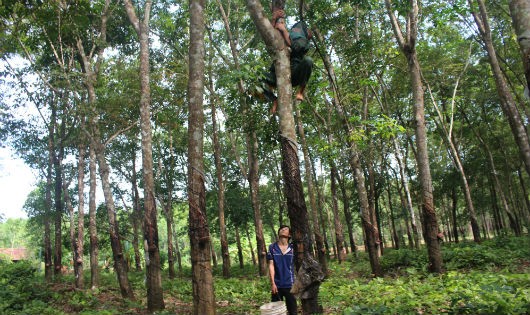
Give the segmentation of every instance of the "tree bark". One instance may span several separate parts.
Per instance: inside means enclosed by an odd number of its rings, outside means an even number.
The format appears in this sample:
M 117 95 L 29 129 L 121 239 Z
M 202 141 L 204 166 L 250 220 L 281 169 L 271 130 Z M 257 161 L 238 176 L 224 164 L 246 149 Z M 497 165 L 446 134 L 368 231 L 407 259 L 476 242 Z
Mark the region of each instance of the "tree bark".
M 457 218 L 457 206 L 458 202 L 457 195 L 456 187 L 453 186 L 451 193 L 452 205 L 452 209 L 453 229 L 453 234 L 455 242 L 455 243 L 459 243 L 458 223 Z
M 141 271 L 142 267 L 141 256 L 139 246 L 139 235 L 141 228 L 141 222 L 142 212 L 140 206 L 140 200 L 137 180 L 136 163 L 136 148 L 134 148 L 132 154 L 131 187 L 132 191 L 131 192 L 133 203 L 132 223 L 133 227 L 133 249 L 135 256 L 135 267 L 136 271 Z
M 140 121 L 142 156 L 142 166 L 144 185 L 144 238 L 149 258 L 146 263 L 147 308 L 149 312 L 153 312 L 161 310 L 165 308 L 162 286 L 159 243 L 157 221 L 157 215 L 152 153 L 151 103 L 150 80 L 149 32 L 150 28 L 149 23 L 151 11 L 152 1 L 148 0 L 144 3 L 143 20 L 139 19 L 133 6 L 130 0 L 124 1 L 126 11 L 130 21 L 138 36 L 140 45 L 139 59 L 140 63 Z
M 76 288 L 84 288 L 83 265 L 84 241 L 84 191 L 85 163 L 86 145 L 84 140 L 82 136 L 78 152 L 79 152 L 78 165 L 78 215 L 76 247 L 77 251 L 74 262 L 74 267 L 76 279 Z
M 221 252 L 223 267 L 222 265 L 223 278 L 230 278 L 230 258 L 226 228 L 225 213 L 225 191 L 223 175 L 223 170 L 221 158 L 221 148 L 219 140 L 219 135 L 217 123 L 217 115 L 216 113 L 217 109 L 215 105 L 215 101 L 212 96 L 210 99 L 210 106 L 212 114 L 212 137 L 214 152 L 214 159 L 216 172 L 218 195 L 218 202 L 219 224 L 220 234 Z M 209 78 L 210 90 L 214 91 L 214 85 L 213 83 L 214 79 L 211 66 L 209 68 Z M 219 4 L 222 8 L 220 2 Z
M 238 254 L 238 258 L 240 269 L 243 269 L 244 267 L 244 260 L 240 234 L 239 229 L 236 225 L 235 229 L 236 243 Z
M 91 280 L 90 285 L 92 290 L 96 289 L 99 285 L 98 251 L 99 252 L 97 229 L 96 220 L 96 188 L 97 184 L 96 171 L 96 154 L 94 149 L 91 144 L 89 147 L 89 172 L 90 176 L 89 197 L 89 227 L 90 249 L 90 260 Z
M 328 273 L 328 269 L 323 236 L 320 229 L 320 221 L 318 216 L 318 212 L 316 196 L 313 178 L 312 175 L 313 171 L 313 167 L 309 152 L 301 117 L 299 106 L 296 106 L 296 113 L 299 137 L 301 142 L 304 159 L 305 178 L 309 197 L 311 212 L 311 220 L 313 223 L 312 230 L 314 235 L 317 255 L 320 264 L 325 275 Z
M 412 89 L 414 106 L 414 113 L 416 126 L 415 130 L 417 153 L 416 157 L 421 189 L 421 207 L 423 231 L 423 235 L 427 246 L 429 261 L 429 271 L 437 273 L 442 272 L 443 263 L 440 246 L 438 239 L 438 222 L 434 206 L 432 182 L 430 171 L 425 120 L 424 107 L 423 86 L 421 80 L 421 72 L 415 49 L 417 37 L 418 4 L 416 0 L 412 0 L 407 19 L 407 33 L 405 39 L 392 9 L 391 0 L 385 0 L 387 10 L 398 45 L 404 54 L 407 60 Z
M 205 180 L 203 156 L 204 152 L 203 144 L 204 134 L 204 119 L 203 106 L 205 59 L 204 37 L 205 25 L 204 20 L 205 0 L 190 0 L 190 22 L 189 26 L 190 32 L 189 59 L 188 102 L 189 113 L 188 122 L 188 190 L 189 212 L 189 233 L 191 248 L 193 300 L 193 313 L 197 315 L 204 315 L 215 314 L 215 302 L 211 261 L 210 244 L 211 240 L 207 222 L 205 196 Z
M 486 7 L 483 0 L 476 0 L 479 12 L 477 12 L 473 4 L 474 0 L 468 0 L 475 22 L 479 30 L 480 35 L 488 54 L 490 64 L 497 88 L 498 93 L 502 110 L 508 121 L 513 135 L 528 174 L 530 174 L 530 145 L 529 138 L 514 100 L 501 69 L 499 63 L 492 39 L 491 31 L 489 25 L 489 18 L 487 14 Z
M 62 161 L 64 154 L 64 149 L 60 143 L 62 138 L 60 133 L 64 131 L 64 124 L 62 124 L 63 128 L 58 126 L 56 105 L 52 105 L 52 118 L 50 122 L 53 126 L 54 130 L 53 135 L 53 166 L 55 178 L 54 179 L 54 209 L 55 211 L 54 218 L 54 276 L 56 281 L 61 277 L 62 273 L 62 220 L 64 208 L 63 206 L 62 189 Z M 62 129 L 63 131 L 59 131 L 56 129 Z
M 247 179 L 249 183 L 251 201 L 254 213 L 254 223 L 260 276 L 266 276 L 268 273 L 268 267 L 266 259 L 266 253 L 267 251 L 263 233 L 263 224 L 261 216 L 261 208 L 259 194 L 259 172 L 258 141 L 254 125 L 255 125 L 251 118 L 243 122 L 247 125 L 245 129 L 248 161 L 248 175 Z M 236 42 L 231 31 L 228 17 L 220 0 L 217 0 L 218 5 L 224 24 L 233 59 L 233 66 L 236 71 L 240 71 L 239 54 Z M 239 79 L 237 83 L 237 87 L 241 96 L 240 100 L 242 104 L 243 112 L 245 116 L 251 115 L 250 110 L 245 97 L 246 93 L 244 85 L 243 79 Z M 242 167 L 242 173 L 245 174 L 244 170 Z
M 339 214 L 338 204 L 337 187 L 336 181 L 337 183 L 338 172 L 335 163 L 331 162 L 331 171 L 330 176 L 331 186 L 330 186 L 332 197 L 332 206 L 335 231 L 335 236 L 337 247 L 336 257 L 339 264 L 343 262 L 346 258 L 345 256 L 344 241 L 343 230 Z
M 350 244 L 351 251 L 357 255 L 357 248 L 354 236 L 353 229 L 353 221 L 352 214 L 350 208 L 350 202 L 348 196 L 348 191 L 346 187 L 346 181 L 345 176 L 339 176 L 338 180 L 341 191 L 342 197 L 343 202 L 344 212 L 348 233 Z
M 301 179 L 297 148 L 292 101 L 292 88 L 290 80 L 290 67 L 289 54 L 282 36 L 271 24 L 265 16 L 260 2 L 256 0 L 247 0 L 247 7 L 256 26 L 270 51 L 274 53 L 276 75 L 277 79 L 279 127 L 282 162 L 282 169 L 287 206 L 290 220 L 294 247 L 296 252 L 295 265 L 299 280 L 303 276 L 308 276 L 312 279 L 301 288 L 302 308 L 304 314 L 311 314 L 323 311 L 318 300 L 319 286 L 324 277 L 320 265 L 314 260 L 313 255 L 309 224 Z M 307 273 L 311 270 L 311 274 Z
M 522 55 L 524 71 L 526 80 L 525 94 L 528 99 L 530 97 L 530 93 L 528 89 L 530 88 L 530 2 L 526 0 L 511 0 L 509 6 L 514 28 L 521 51 Z
M 375 221 L 372 221 L 372 214 L 373 208 L 371 208 L 368 200 L 367 191 L 358 148 L 356 143 L 350 139 L 348 140 L 349 152 L 348 160 L 355 179 L 356 188 L 360 204 L 362 224 L 366 239 L 366 249 L 368 253 L 373 274 L 377 276 L 382 276 L 382 271 L 379 259 L 379 250 L 380 242 L 378 229 Z M 339 115 L 346 133 L 351 134 L 354 128 L 349 123 L 340 98 L 340 91 L 337 86 L 335 73 L 331 63 L 331 58 L 325 49 L 317 49 L 321 54 L 327 73 L 329 84 L 334 93 L 333 94 L 335 110 Z M 324 40 L 318 29 L 314 26 L 315 38 L 322 44 Z
M 53 129 L 51 124 L 49 124 L 48 129 L 49 132 L 48 137 L 48 159 L 47 164 L 46 187 L 45 197 L 46 203 L 44 218 L 44 252 L 45 274 L 45 278 L 47 282 L 51 282 L 53 279 L 53 265 L 52 261 L 53 257 L 51 242 L 51 226 L 52 205 L 52 201 L 51 192 L 53 184 L 52 182 L 53 162 Z

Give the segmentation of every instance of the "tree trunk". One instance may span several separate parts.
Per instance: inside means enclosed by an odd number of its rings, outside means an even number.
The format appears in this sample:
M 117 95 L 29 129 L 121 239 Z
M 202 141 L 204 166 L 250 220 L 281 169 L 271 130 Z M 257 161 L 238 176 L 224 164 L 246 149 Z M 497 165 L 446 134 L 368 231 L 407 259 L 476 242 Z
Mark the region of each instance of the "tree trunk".
M 134 294 L 127 275 L 127 264 L 120 239 L 118 222 L 116 216 L 116 211 L 109 178 L 110 173 L 108 165 L 105 158 L 105 149 L 103 145 L 100 144 L 96 150 L 96 154 L 98 161 L 103 190 L 109 223 L 109 229 L 110 241 L 113 254 L 114 266 L 122 297 L 132 299 L 134 299 Z M 98 140 L 99 130 L 93 138 Z
M 221 150 L 218 131 L 216 109 L 215 102 L 212 96 L 210 99 L 210 105 L 212 114 L 212 137 L 214 152 L 214 156 L 217 180 L 218 198 L 219 227 L 220 231 L 221 255 L 223 264 L 222 269 L 224 278 L 230 278 L 230 259 L 225 218 L 225 192 L 223 174 L 223 170 L 221 158 Z M 211 91 L 214 91 L 213 84 L 214 79 L 210 66 L 209 82 Z
M 491 31 L 489 25 L 489 18 L 487 14 L 486 8 L 483 0 L 476 0 L 478 5 L 479 13 L 477 13 L 472 0 L 468 0 L 474 18 L 483 42 L 487 51 L 492 71 L 496 84 L 502 110 L 508 121 L 513 135 L 517 144 L 521 157 L 525 165 L 527 173 L 530 174 L 530 145 L 528 136 L 520 115 L 512 95 L 507 85 L 506 80 L 503 74 L 498 61 L 497 56 L 492 40 Z M 525 41 L 519 41 L 520 44 L 529 43 L 528 39 Z
M 141 256 L 139 246 L 139 235 L 141 227 L 141 222 L 142 212 L 140 206 L 140 200 L 138 186 L 137 182 L 136 161 L 136 150 L 132 149 L 132 171 L 131 181 L 132 189 L 131 193 L 133 200 L 133 211 L 132 215 L 133 235 L 133 248 L 135 256 L 135 267 L 136 271 L 141 271 L 142 267 Z
M 258 139 L 254 127 L 248 135 L 247 141 L 248 160 L 249 168 L 248 178 L 251 196 L 251 201 L 254 212 L 254 222 L 256 237 L 258 255 L 259 271 L 260 276 L 266 276 L 268 273 L 268 267 L 266 257 L 267 250 L 263 234 L 263 222 L 261 216 L 259 193 L 259 168 L 258 145 Z M 255 259 L 253 255 L 253 261 L 255 264 Z
M 346 258 L 345 256 L 344 241 L 343 231 L 341 221 L 339 215 L 338 203 L 337 188 L 337 183 L 338 172 L 335 164 L 331 161 L 331 170 L 330 179 L 331 183 L 332 205 L 333 214 L 335 231 L 335 236 L 337 247 L 336 257 L 339 264 L 343 262 Z
M 297 154 L 297 147 L 292 102 L 291 98 L 292 90 L 290 79 L 290 65 L 288 51 L 285 47 L 285 43 L 282 37 L 265 16 L 260 2 L 255 0 L 247 0 L 247 7 L 256 26 L 270 51 L 274 52 L 275 66 L 277 82 L 280 143 L 282 160 L 282 169 L 285 193 L 293 238 L 293 242 L 296 253 L 295 264 L 298 275 L 296 279 L 309 278 L 299 290 L 299 294 L 303 293 L 302 308 L 304 314 L 323 312 L 318 300 L 318 295 L 320 284 L 323 279 L 323 274 L 319 264 L 313 258 L 310 230 L 300 173 L 299 162 Z
M 89 122 L 89 128 L 92 130 L 90 146 L 94 148 L 98 163 L 109 223 L 109 231 L 111 246 L 113 252 L 114 266 L 121 293 L 124 298 L 134 299 L 134 294 L 127 276 L 127 267 L 120 239 L 118 232 L 119 228 L 116 216 L 114 200 L 112 193 L 112 188 L 110 184 L 110 170 L 105 155 L 105 147 L 101 139 L 101 135 L 98 124 L 98 118 L 95 109 L 96 97 L 94 84 L 95 82 L 96 72 L 92 71 L 88 59 L 84 54 L 82 43 L 78 39 L 78 45 L 87 79 L 85 83 L 87 87 L 89 98 L 89 102 L 92 106 L 92 116 Z
M 369 204 L 365 182 L 364 174 L 362 168 L 359 151 L 355 142 L 348 139 L 349 152 L 349 164 L 354 176 L 358 196 L 360 204 L 362 224 L 366 239 L 366 250 L 369 255 L 372 273 L 378 276 L 382 276 L 382 271 L 379 259 L 379 248 L 380 242 L 375 221 L 371 222 L 372 214 L 372 209 Z M 341 120 L 346 133 L 351 134 L 353 129 L 348 121 L 346 113 L 344 111 L 335 78 L 335 74 L 331 63 L 331 59 L 328 53 L 323 49 L 317 49 L 322 56 L 331 88 L 333 91 L 334 102 L 335 108 Z M 320 33 L 317 28 L 314 28 L 314 32 L 319 43 L 323 43 L 323 37 Z
M 73 206 L 69 195 L 68 188 L 69 182 L 67 183 L 63 181 L 63 193 L 65 205 L 67 210 L 69 214 L 69 227 L 70 241 L 72 258 L 71 259 L 71 263 L 73 267 L 74 274 L 76 278 L 75 281 L 76 289 L 77 287 L 77 278 L 79 275 L 76 264 L 77 256 L 78 250 L 77 252 L 76 230 L 74 217 L 75 215 Z
M 55 209 L 54 222 L 54 274 L 56 282 L 61 277 L 62 269 L 62 218 L 64 209 L 63 209 L 62 186 L 62 162 L 64 151 L 61 144 L 58 144 L 54 139 L 53 144 L 53 165 L 55 177 L 54 182 L 54 211 Z M 51 128 L 58 128 L 56 110 L 55 106 L 53 106 L 52 121 L 49 123 L 55 126 Z M 56 131 L 53 136 L 56 139 L 60 141 L 61 137 Z
M 343 203 L 344 211 L 345 218 L 347 226 L 349 239 L 350 243 L 351 251 L 357 255 L 357 248 L 353 232 L 353 221 L 352 214 L 350 208 L 350 204 L 346 187 L 346 181 L 345 176 L 339 176 L 338 180 L 340 189 L 341 189 Z
M 441 272 L 443 263 L 440 246 L 438 239 L 438 225 L 436 213 L 434 207 L 432 181 L 430 171 L 424 109 L 423 86 L 421 80 L 421 72 L 415 49 L 417 36 L 417 27 L 418 5 L 416 0 L 411 0 L 412 4 L 408 13 L 407 22 L 407 39 L 404 38 L 397 20 L 392 10 L 391 0 L 385 0 L 388 14 L 390 18 L 395 36 L 399 46 L 407 60 L 411 82 L 414 106 L 414 113 L 416 126 L 415 131 L 417 151 L 416 157 L 421 191 L 421 207 L 423 231 L 423 235 L 427 246 L 429 261 L 429 271 L 437 273 Z
M 530 2 L 526 0 L 511 0 L 509 6 L 514 28 L 521 51 L 522 55 L 524 70 L 526 79 L 525 96 L 530 97 L 529 89 L 530 87 Z
M 150 71 L 149 40 L 149 34 L 150 28 L 149 24 L 152 2 L 148 0 L 144 3 L 143 19 L 140 21 L 130 0 L 124 0 L 125 8 L 128 15 L 129 19 L 139 38 L 140 48 L 139 56 L 140 66 L 140 121 L 142 156 L 142 166 L 144 185 L 144 239 L 147 246 L 147 252 L 150 257 L 146 261 L 147 308 L 149 312 L 153 312 L 161 310 L 165 308 L 163 297 L 160 258 L 155 190 L 153 170 L 152 147 L 151 112 Z
M 266 257 L 267 251 L 263 233 L 263 224 L 261 216 L 261 208 L 259 194 L 259 171 L 258 142 L 253 120 L 247 120 L 246 136 L 248 163 L 248 179 L 250 190 L 250 196 L 254 214 L 254 223 L 260 276 L 266 276 L 268 273 L 268 267 Z M 224 24 L 231 50 L 235 70 L 240 72 L 239 54 L 236 42 L 231 31 L 227 15 L 220 0 L 217 1 Z M 250 109 L 244 96 L 246 94 L 243 79 L 237 81 L 237 87 L 241 97 L 241 101 L 244 114 L 249 115 Z
M 188 92 L 188 106 L 189 110 L 188 123 L 188 191 L 189 213 L 189 233 L 191 249 L 193 300 L 193 314 L 202 315 L 215 314 L 215 302 L 211 261 L 210 244 L 211 240 L 207 222 L 205 197 L 204 150 L 203 146 L 204 132 L 204 119 L 203 106 L 205 58 L 204 39 L 205 24 L 204 20 L 205 0 L 191 0 L 189 5 L 190 19 L 189 71 Z
M 388 185 L 386 191 L 387 189 L 387 191 L 388 204 L 390 213 L 391 229 L 391 233 L 393 242 L 394 246 L 393 244 L 394 249 L 399 249 L 400 247 L 400 241 L 396 227 L 395 220 L 394 210 L 392 201 L 391 186 L 392 185 Z
M 52 186 L 53 158 L 53 144 L 52 140 L 53 136 L 53 130 L 51 124 L 49 125 L 48 146 L 48 159 L 46 177 L 46 192 L 45 190 L 46 206 L 44 216 L 44 254 L 45 274 L 45 278 L 47 282 L 51 282 L 53 278 L 53 265 L 52 261 L 53 257 L 51 242 L 51 224 L 50 220 L 52 215 L 52 199 L 51 194 Z
M 245 231 L 249 245 L 249 249 L 251 256 L 252 262 L 255 267 L 256 263 L 257 265 L 256 256 L 254 252 L 250 236 L 250 233 L 247 225 L 245 225 Z
M 517 229 L 514 227 L 516 226 L 515 215 L 510 208 L 506 195 L 502 187 L 503 187 L 497 174 L 498 174 L 491 150 L 480 134 L 474 129 L 473 130 L 474 134 L 480 142 L 488 158 L 489 163 L 494 181 L 494 186 L 496 191 L 498 192 L 501 204 L 508 217 L 510 221 L 510 225 L 514 228 L 515 232 Z M 469 121 L 464 114 L 464 118 L 469 125 Z
M 98 251 L 99 252 L 97 229 L 96 222 L 96 188 L 97 184 L 96 165 L 96 154 L 94 149 L 91 144 L 89 147 L 89 172 L 90 176 L 89 199 L 89 227 L 90 249 L 90 259 L 91 281 L 90 285 L 92 290 L 96 289 L 99 285 Z
M 520 167 L 519 169 L 518 167 L 517 171 L 519 182 L 521 186 L 521 190 L 523 195 L 522 198 L 524 199 L 526 210 L 526 215 L 528 219 L 528 214 L 530 214 L 530 200 L 528 196 L 527 190 L 523 177 Z
M 78 172 L 78 217 L 76 247 L 77 251 L 74 262 L 74 267 L 76 279 L 76 288 L 84 288 L 83 265 L 84 239 L 84 191 L 85 163 L 86 145 L 82 138 L 81 144 L 79 145 Z M 82 122 L 83 126 L 85 124 Z
M 451 197 L 452 195 L 452 209 L 453 229 L 453 234 L 455 242 L 455 243 L 459 243 L 458 223 L 457 216 L 457 207 L 458 203 L 456 187 L 454 186 L 453 185 Z
M 178 269 L 180 274 L 182 274 L 182 259 L 180 249 L 179 241 L 176 232 L 174 237 L 175 241 L 174 243 L 175 245 L 175 251 L 177 259 Z
M 239 229 L 236 225 L 235 230 L 236 238 L 236 242 L 238 253 L 238 257 L 240 269 L 243 269 L 244 267 L 244 259 L 243 252 L 240 235 L 239 230 Z
M 313 166 L 311 160 L 303 126 L 299 106 L 296 106 L 296 112 L 298 131 L 304 158 L 304 162 L 305 178 L 308 190 L 311 212 L 311 220 L 313 223 L 312 229 L 314 236 L 318 260 L 324 273 L 328 273 L 327 261 L 326 257 L 323 237 L 320 231 L 320 221 L 318 215 L 318 211 L 315 190 L 312 174 L 313 170 Z

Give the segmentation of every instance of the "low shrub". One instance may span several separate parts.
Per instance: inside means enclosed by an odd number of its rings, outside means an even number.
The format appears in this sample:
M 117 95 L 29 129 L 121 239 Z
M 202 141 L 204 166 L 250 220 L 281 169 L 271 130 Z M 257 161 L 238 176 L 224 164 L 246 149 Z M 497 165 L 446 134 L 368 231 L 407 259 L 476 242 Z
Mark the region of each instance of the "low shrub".
M 47 305 L 46 301 L 50 300 L 51 294 L 37 276 L 37 270 L 29 261 L 22 261 L 17 263 L 13 263 L 5 261 L 0 261 L 0 314 L 8 315 L 15 314 L 61 314 Z

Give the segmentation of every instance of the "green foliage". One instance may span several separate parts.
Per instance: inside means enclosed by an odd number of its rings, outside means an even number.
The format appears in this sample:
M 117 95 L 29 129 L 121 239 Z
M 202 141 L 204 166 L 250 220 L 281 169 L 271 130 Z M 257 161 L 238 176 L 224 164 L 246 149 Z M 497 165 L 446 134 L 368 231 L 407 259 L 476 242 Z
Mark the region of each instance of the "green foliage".
M 409 268 L 423 269 L 426 265 L 428 261 L 427 256 L 426 250 L 419 251 L 405 248 L 397 250 L 386 250 L 384 254 L 381 259 L 381 265 L 384 271 L 394 270 L 398 269 Z M 409 271 L 412 269 L 408 269 Z
M 37 270 L 30 262 L 24 261 L 16 263 L 11 263 L 0 260 L 0 314 L 10 315 L 11 314 L 61 314 L 47 304 L 51 296 L 51 292 L 45 289 L 44 285 L 40 281 L 40 277 L 36 275 Z

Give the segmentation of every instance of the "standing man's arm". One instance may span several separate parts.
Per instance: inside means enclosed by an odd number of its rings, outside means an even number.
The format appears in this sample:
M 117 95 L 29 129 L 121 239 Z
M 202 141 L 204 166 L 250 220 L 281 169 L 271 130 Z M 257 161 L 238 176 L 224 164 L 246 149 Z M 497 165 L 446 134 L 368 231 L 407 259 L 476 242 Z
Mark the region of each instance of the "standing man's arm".
M 278 290 L 274 280 L 275 276 L 274 260 L 269 260 L 269 275 L 271 283 L 271 288 L 272 294 L 277 294 L 278 292 Z

